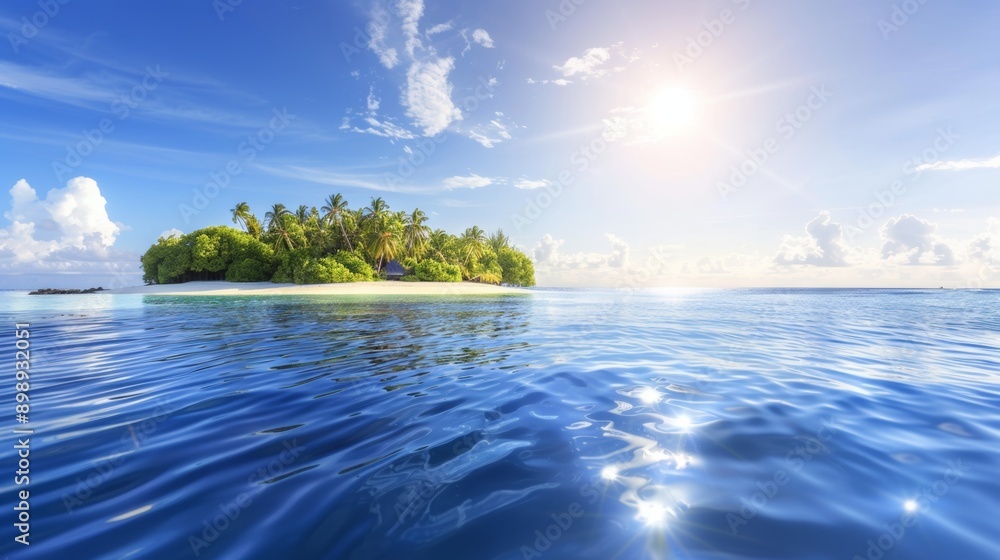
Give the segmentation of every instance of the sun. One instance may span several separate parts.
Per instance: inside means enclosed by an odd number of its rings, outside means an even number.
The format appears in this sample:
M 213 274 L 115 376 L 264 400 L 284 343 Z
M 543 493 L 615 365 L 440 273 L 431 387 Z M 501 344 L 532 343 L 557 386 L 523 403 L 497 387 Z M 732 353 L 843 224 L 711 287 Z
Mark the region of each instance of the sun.
M 696 96 L 691 90 L 681 87 L 668 87 L 653 93 L 646 108 L 652 132 L 657 135 L 672 136 L 691 130 L 698 121 L 699 104 Z

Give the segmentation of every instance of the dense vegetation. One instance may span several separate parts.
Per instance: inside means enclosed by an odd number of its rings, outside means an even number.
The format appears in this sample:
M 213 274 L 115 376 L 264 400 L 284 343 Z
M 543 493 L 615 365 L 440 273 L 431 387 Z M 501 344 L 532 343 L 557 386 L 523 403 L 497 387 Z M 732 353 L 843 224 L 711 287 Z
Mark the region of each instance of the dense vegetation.
M 352 211 L 339 193 L 329 197 L 321 208 L 301 206 L 294 212 L 277 203 L 265 214 L 263 224 L 244 202 L 232 208 L 232 219 L 242 230 L 226 226 L 212 226 L 185 235 L 161 238 L 141 257 L 145 282 L 163 284 L 199 280 L 226 280 L 236 282 L 274 281 L 304 284 L 369 281 L 384 277 L 384 269 L 391 260 L 398 260 L 406 270 L 405 281 L 458 282 L 464 280 L 495 284 L 534 286 L 534 268 L 527 256 L 513 247 L 501 230 L 489 236 L 477 226 L 469 227 L 460 237 L 428 228 L 426 214 L 417 208 L 409 213 L 391 211 L 382 198 L 372 198 L 370 206 Z

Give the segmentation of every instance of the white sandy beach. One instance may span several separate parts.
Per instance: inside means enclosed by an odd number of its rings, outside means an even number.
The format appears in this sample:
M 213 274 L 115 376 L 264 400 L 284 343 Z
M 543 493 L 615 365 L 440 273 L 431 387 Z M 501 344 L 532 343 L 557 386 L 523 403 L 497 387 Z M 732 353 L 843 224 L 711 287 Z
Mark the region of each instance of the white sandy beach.
M 250 283 L 238 283 L 219 281 L 210 282 L 191 282 L 180 284 L 139 286 L 107 291 L 101 293 L 183 296 L 235 296 L 258 295 L 472 295 L 525 294 L 531 292 L 523 289 L 467 282 L 458 283 L 436 282 L 404 282 L 392 281 L 310 285 L 278 284 L 268 282 Z

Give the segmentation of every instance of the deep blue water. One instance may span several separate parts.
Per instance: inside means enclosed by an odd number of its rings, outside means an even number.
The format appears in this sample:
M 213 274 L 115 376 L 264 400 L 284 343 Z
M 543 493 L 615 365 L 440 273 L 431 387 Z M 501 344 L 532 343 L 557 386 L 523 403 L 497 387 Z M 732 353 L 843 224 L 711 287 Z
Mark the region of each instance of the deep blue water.
M 29 297 L 22 293 L 2 293 L 4 364 L 2 493 L 0 554 L 14 558 L 613 559 L 847 559 L 1000 559 L 1000 292 L 851 290 L 539 291 L 529 296 L 474 298 L 189 298 L 134 296 Z M 14 543 L 15 529 L 13 359 L 15 322 L 31 323 L 30 547 Z

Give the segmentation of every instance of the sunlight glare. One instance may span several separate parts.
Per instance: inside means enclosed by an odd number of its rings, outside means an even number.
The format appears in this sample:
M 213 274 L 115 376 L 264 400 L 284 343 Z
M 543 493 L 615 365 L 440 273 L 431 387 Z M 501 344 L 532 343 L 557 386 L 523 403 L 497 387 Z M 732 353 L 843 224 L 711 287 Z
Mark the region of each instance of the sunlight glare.
M 697 122 L 698 103 L 695 95 L 688 89 L 677 87 L 670 87 L 654 93 L 649 102 L 647 109 L 650 119 L 650 124 L 655 134 L 667 136 L 675 135 L 690 129 Z
M 604 467 L 601 472 L 601 477 L 606 480 L 612 481 L 618 479 L 618 468 L 614 466 L 609 465 Z
M 637 519 L 644 522 L 648 525 L 653 526 L 661 526 L 665 523 L 668 510 L 664 505 L 656 502 L 648 501 L 642 501 L 638 506 Z
M 639 395 L 639 399 L 643 402 L 647 404 L 654 404 L 659 402 L 661 398 L 660 394 L 655 388 L 651 387 L 645 387 L 640 391 Z

